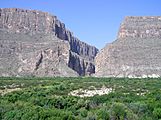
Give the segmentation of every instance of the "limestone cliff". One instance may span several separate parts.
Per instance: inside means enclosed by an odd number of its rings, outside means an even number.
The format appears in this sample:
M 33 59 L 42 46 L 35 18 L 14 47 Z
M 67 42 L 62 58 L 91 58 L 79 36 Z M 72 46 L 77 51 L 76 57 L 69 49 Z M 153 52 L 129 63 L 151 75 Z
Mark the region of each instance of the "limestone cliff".
M 110 44 L 106 45 L 106 47 L 101 50 L 96 57 L 96 76 L 117 77 L 160 77 L 161 75 L 161 63 L 160 65 L 161 57 L 161 17 L 159 16 L 153 17 L 155 16 L 148 16 L 146 17 L 126 17 L 121 26 L 119 31 L 117 40 Z
M 161 16 L 150 16 L 134 17 L 130 16 L 132 17 L 126 17 L 124 21 L 122 22 L 118 35 L 118 39 L 123 38 L 131 37 L 132 38 L 154 38 L 158 37 L 157 38 L 161 37 Z
M 1 33 L 0 40 L 1 45 L 0 48 L 1 50 L 0 57 L 1 55 L 0 64 L 2 72 L 0 72 L 0 76 L 8 76 L 12 75 L 12 76 L 24 74 L 39 76 L 70 76 L 70 73 L 72 74 L 71 76 L 76 75 L 75 71 L 80 75 L 93 74 L 95 69 L 94 62 L 94 58 L 98 50 L 94 47 L 82 42 L 75 37 L 73 35 L 70 31 L 66 29 L 65 24 L 59 21 L 56 16 L 53 16 L 48 13 L 35 10 L 28 10 L 13 8 L 7 8 L 5 9 L 0 9 L 0 35 Z M 3 61 L 6 60 L 6 63 Z

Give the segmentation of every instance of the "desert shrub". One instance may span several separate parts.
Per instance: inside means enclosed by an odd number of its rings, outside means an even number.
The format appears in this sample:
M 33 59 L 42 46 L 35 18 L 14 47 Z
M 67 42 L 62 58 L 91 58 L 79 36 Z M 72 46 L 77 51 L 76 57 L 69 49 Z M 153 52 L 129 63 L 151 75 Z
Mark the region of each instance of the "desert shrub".
M 156 119 L 161 119 L 161 108 L 154 108 L 153 114 Z
M 125 120 L 123 119 L 132 120 L 137 120 L 137 116 L 133 114 L 133 112 L 129 109 L 122 103 L 113 103 L 111 106 L 110 111 L 109 109 L 110 119 L 119 120 Z
M 8 93 L 3 96 L 0 96 L 0 119 L 5 120 L 10 120 L 14 119 L 19 120 L 19 119 L 24 120 L 28 119 L 31 120 L 37 119 L 42 120 L 44 119 L 49 120 L 60 120 L 64 119 L 79 120 L 111 120 L 109 119 L 118 120 L 156 120 L 161 119 L 160 113 L 161 103 L 161 94 L 160 90 L 161 86 L 161 82 L 160 78 L 156 79 L 140 79 L 108 78 L 92 78 L 88 77 L 80 78 L 65 78 L 56 77 L 52 78 L 0 78 L 0 88 L 3 88 L 5 86 L 9 86 L 13 84 L 18 85 L 22 85 L 21 90 Z M 69 96 L 68 93 L 81 88 L 88 89 L 89 86 L 100 87 L 104 85 L 113 88 L 114 91 L 106 95 L 101 95 L 103 96 L 96 95 L 92 97 L 81 98 L 79 97 Z M 140 91 L 149 91 L 143 95 L 136 95 Z
M 144 114 L 146 111 L 147 113 L 148 107 L 144 102 L 137 102 L 135 103 L 130 103 L 129 107 L 135 114 L 140 115 Z
M 78 112 L 80 116 L 84 118 L 87 117 L 88 112 L 85 108 L 81 108 L 81 110 L 80 108 Z
M 95 114 L 92 112 L 88 112 L 87 118 L 85 119 L 90 120 L 97 120 L 97 118 L 96 114 Z
M 110 118 L 109 117 L 109 113 L 108 108 L 105 108 L 103 107 L 97 111 L 97 119 L 100 120 L 109 120 Z

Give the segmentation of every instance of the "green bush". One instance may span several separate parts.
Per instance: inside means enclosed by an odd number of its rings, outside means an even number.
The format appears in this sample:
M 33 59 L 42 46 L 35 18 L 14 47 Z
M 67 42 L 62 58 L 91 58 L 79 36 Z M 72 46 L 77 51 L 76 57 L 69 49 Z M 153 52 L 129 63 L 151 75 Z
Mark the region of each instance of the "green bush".
M 92 113 L 93 112 L 88 112 L 87 119 L 88 120 L 97 120 L 97 118 L 96 114 Z
M 161 119 L 161 108 L 154 108 L 153 115 L 154 115 L 156 119 Z
M 109 111 L 110 116 L 109 114 L 110 118 L 110 119 L 119 120 L 123 120 L 127 119 L 128 120 L 137 120 L 138 119 L 136 115 L 133 115 L 135 114 L 122 103 L 113 103 L 113 105 L 111 105 L 111 107 Z
M 21 90 L 8 93 L 3 96 L 0 96 L 0 119 L 5 120 L 60 120 L 112 120 L 110 119 L 117 120 L 157 120 L 161 119 L 161 90 L 160 92 L 161 84 L 161 78 L 155 79 L 141 79 L 107 78 L 92 78 L 88 77 L 80 78 L 62 78 L 58 77 L 50 78 L 14 78 L 0 78 L 0 89 L 2 90 L 7 85 L 6 89 L 11 89 L 13 84 L 19 86 L 20 86 Z M 98 89 L 103 86 L 113 88 L 113 92 L 103 96 L 96 95 L 92 97 L 88 97 L 82 98 L 74 96 L 68 95 L 71 91 L 79 89 L 88 89 L 91 85 Z M 141 93 L 145 91 L 145 95 L 139 95 L 136 93 Z
M 100 120 L 110 120 L 109 113 L 108 109 L 106 108 L 102 108 L 98 110 L 97 113 L 97 117 L 98 115 L 97 119 Z

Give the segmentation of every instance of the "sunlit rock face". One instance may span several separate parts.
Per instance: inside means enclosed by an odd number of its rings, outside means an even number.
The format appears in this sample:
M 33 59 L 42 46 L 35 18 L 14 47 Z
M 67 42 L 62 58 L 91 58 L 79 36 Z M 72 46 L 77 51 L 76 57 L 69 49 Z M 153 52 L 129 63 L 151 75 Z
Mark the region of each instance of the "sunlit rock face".
M 85 43 L 80 41 L 80 40 L 73 36 L 72 32 L 66 29 L 65 24 L 59 21 L 56 16 L 53 16 L 48 13 L 35 10 L 27 10 L 12 8 L 5 9 L 0 9 L 0 76 L 72 76 L 85 75 L 89 75 L 95 72 L 94 59 L 98 51 L 98 49 Z
M 95 76 L 108 77 L 126 77 L 135 78 L 140 77 L 138 78 L 155 77 L 160 77 L 161 75 L 161 22 L 161 16 L 154 17 L 148 16 L 150 17 L 126 17 L 124 21 L 123 21 L 119 30 L 117 40 L 111 43 L 106 45 L 97 55 L 95 60 L 96 66 L 96 72 Z
M 152 16 L 146 17 L 142 16 L 144 17 L 125 17 L 125 20 L 123 21 L 119 30 L 118 37 L 118 39 L 130 37 L 133 38 L 160 38 L 161 36 L 161 16 L 154 16 L 156 17 Z

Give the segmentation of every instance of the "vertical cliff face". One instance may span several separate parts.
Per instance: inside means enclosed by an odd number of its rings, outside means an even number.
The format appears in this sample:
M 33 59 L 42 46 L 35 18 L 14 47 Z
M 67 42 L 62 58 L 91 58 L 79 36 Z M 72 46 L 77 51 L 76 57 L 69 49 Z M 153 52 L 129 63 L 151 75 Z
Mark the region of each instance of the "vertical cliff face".
M 89 47 L 89 45 L 85 43 L 80 41 L 76 38 L 73 37 L 70 41 L 71 50 L 70 57 L 73 58 L 69 60 L 69 66 L 73 69 L 77 71 L 81 75 L 91 75 L 95 70 L 94 59 L 98 51 L 99 50 L 92 46 Z M 79 65 L 77 64 L 78 62 L 79 60 Z
M 9 37 L 8 41 L 13 41 L 12 37 L 13 39 L 16 35 L 15 42 L 17 41 L 21 42 L 21 40 L 27 40 L 24 42 L 28 43 L 29 42 L 33 42 L 33 43 L 32 47 L 36 46 L 35 44 L 36 42 L 41 43 L 42 41 L 42 45 L 45 41 L 48 45 L 48 41 L 52 40 L 54 45 L 52 46 L 55 46 L 55 44 L 59 44 L 59 47 L 55 47 L 51 50 L 56 49 L 54 50 L 58 52 L 58 51 L 63 53 L 62 54 L 66 53 L 61 49 L 64 43 L 60 42 L 55 42 L 58 41 L 66 41 L 65 45 L 66 43 L 70 46 L 65 50 L 69 52 L 66 56 L 70 57 L 69 58 L 65 63 L 66 64 L 80 75 L 83 75 L 90 74 L 94 73 L 95 68 L 94 63 L 94 58 L 96 55 L 98 51 L 98 49 L 83 42 L 82 42 L 75 37 L 73 35 L 70 31 L 65 28 L 65 24 L 61 23 L 57 18 L 57 17 L 44 12 L 33 10 L 26 10 L 13 8 L 10 8 L 6 9 L 0 9 L 0 31 L 3 36 L 4 37 L 1 37 L 2 46 L 4 41 L 6 41 L 6 37 L 8 37 Z M 41 57 L 40 62 L 44 60 L 42 56 L 46 55 L 42 51 L 40 55 L 37 55 Z M 39 63 L 35 62 L 33 63 L 39 66 Z M 7 49 L 5 50 L 10 49 L 9 45 Z M 5 53 L 1 53 L 2 56 Z M 5 38 L 4 33 L 6 36 Z M 25 49 L 21 49 L 24 50 L 25 52 Z M 43 39 L 43 41 L 40 40 Z M 57 59 L 57 57 L 54 58 Z M 36 74 L 36 72 L 33 73 Z M 42 72 L 43 74 L 43 69 Z M 41 47 L 40 50 L 41 51 Z
M 96 57 L 96 76 L 118 77 L 160 77 L 161 75 L 161 66 L 160 62 L 161 58 L 161 19 L 160 15 L 155 17 L 150 16 L 148 17 L 126 17 L 121 26 L 119 31 L 117 40 L 110 44 L 106 45 L 106 47 L 101 50 Z

